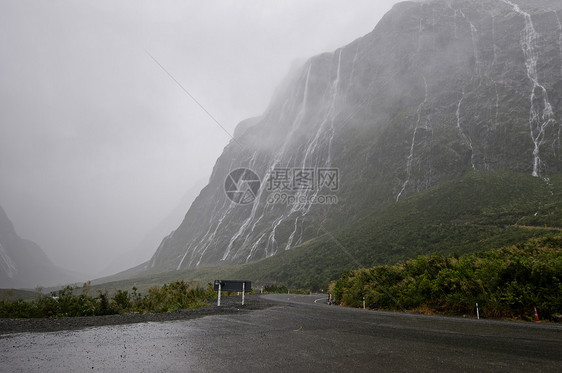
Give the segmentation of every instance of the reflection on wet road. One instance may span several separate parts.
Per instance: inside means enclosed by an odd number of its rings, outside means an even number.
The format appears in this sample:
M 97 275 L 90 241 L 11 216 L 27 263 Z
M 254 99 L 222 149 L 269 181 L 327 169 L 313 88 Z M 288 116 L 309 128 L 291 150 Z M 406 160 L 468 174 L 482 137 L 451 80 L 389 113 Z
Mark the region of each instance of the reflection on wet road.
M 269 295 L 267 300 L 277 302 L 279 306 L 233 315 L 209 316 L 204 318 L 169 322 L 96 327 L 82 330 L 45 333 L 25 333 L 0 336 L 0 358 L 2 371 L 147 371 L 247 372 L 308 371 L 473 371 L 477 372 L 498 371 L 557 371 L 562 362 L 560 355 L 562 328 L 556 325 L 496 322 L 383 313 L 326 306 L 321 296 Z

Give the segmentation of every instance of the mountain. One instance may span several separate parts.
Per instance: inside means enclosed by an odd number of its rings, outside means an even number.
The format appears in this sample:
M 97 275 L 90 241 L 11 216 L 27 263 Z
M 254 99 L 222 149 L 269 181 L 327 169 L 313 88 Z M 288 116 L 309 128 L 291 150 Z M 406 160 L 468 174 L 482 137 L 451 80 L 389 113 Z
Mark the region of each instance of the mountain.
M 511 2 L 507 0 L 434 0 L 399 3 L 380 21 L 372 32 L 333 52 L 319 55 L 292 69 L 262 115 L 242 122 L 217 161 L 208 184 L 193 203 L 180 226 L 164 239 L 147 265 L 151 272 L 190 269 L 207 266 L 249 263 L 287 251 L 325 233 L 351 226 L 391 205 L 440 183 L 458 178 L 472 171 L 507 171 L 526 174 L 545 180 L 562 172 L 561 113 L 562 101 L 562 3 L 549 0 Z
M 0 288 L 34 288 L 37 286 L 58 285 L 66 283 L 75 282 L 79 279 L 78 275 L 58 267 L 54 264 L 37 244 L 29 240 L 23 239 L 18 236 L 12 223 L 0 205 Z

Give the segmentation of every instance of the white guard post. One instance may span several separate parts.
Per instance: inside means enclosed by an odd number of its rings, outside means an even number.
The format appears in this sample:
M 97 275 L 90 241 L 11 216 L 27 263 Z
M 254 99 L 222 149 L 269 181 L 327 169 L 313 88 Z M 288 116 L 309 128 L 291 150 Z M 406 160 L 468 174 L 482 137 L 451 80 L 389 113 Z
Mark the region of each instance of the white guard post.
M 242 284 L 242 306 L 244 305 L 245 295 L 245 280 Z
M 478 303 L 476 303 L 476 308 L 477 318 L 479 321 L 479 308 Z
M 220 306 L 221 298 L 221 283 L 219 280 L 218 287 L 218 295 L 217 306 Z

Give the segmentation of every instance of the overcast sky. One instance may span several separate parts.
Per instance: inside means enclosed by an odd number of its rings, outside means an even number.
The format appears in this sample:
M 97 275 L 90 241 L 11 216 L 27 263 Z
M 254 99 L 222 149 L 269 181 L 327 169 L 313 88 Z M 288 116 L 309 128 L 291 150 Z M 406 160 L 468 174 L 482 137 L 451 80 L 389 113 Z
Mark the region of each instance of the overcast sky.
M 284 77 L 293 61 L 336 49 L 371 31 L 396 0 L 230 0 L 102 1 L 0 0 L 0 201 L 21 236 L 36 241 L 57 265 L 89 274 L 100 272 L 118 254 L 133 249 L 143 238 L 144 234 L 175 209 L 187 190 L 202 178 L 207 179 L 216 160 L 230 139 L 162 70 L 147 53 L 152 55 L 231 133 L 241 119 L 262 114 L 274 89 Z

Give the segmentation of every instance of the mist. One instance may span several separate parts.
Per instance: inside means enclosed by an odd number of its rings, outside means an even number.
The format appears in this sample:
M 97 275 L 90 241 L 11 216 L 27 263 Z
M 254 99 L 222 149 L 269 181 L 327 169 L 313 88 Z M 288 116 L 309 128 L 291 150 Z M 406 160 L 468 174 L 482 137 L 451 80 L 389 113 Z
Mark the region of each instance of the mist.
M 146 235 L 182 203 L 196 197 L 185 193 L 210 176 L 215 161 L 229 141 L 237 122 L 264 112 L 276 86 L 287 73 L 293 62 L 342 46 L 369 32 L 397 0 L 377 1 L 364 0 L 349 2 L 320 0 L 269 2 L 255 0 L 233 1 L 48 1 L 14 1 L 0 2 L 0 197 L 0 201 L 21 236 L 36 242 L 57 265 L 90 276 L 98 275 L 118 257 L 135 249 Z M 163 71 L 162 66 L 219 121 L 226 133 Z

